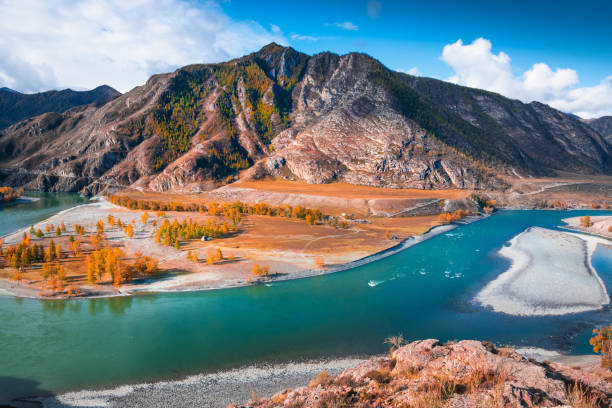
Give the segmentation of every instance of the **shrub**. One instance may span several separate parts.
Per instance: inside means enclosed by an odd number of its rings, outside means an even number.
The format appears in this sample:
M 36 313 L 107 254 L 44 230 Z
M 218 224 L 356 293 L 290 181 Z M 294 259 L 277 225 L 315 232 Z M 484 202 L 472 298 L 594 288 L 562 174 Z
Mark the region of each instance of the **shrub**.
M 309 386 L 312 388 L 316 387 L 320 385 L 325 387 L 331 385 L 334 381 L 334 377 L 331 375 L 325 370 L 320 373 L 315 378 L 311 380 Z
M 326 392 L 320 396 L 319 400 L 317 403 L 316 408 L 348 408 L 353 407 L 353 405 L 350 397 L 346 395 L 338 393 L 332 392 Z
M 385 370 L 371 370 L 365 374 L 365 377 L 369 378 L 375 381 L 376 383 L 381 384 L 386 384 L 390 382 L 392 378 L 389 372 Z
M 586 216 L 580 218 L 580 223 L 582 227 L 587 228 L 593 226 L 593 223 L 590 217 L 591 216 L 586 215 Z

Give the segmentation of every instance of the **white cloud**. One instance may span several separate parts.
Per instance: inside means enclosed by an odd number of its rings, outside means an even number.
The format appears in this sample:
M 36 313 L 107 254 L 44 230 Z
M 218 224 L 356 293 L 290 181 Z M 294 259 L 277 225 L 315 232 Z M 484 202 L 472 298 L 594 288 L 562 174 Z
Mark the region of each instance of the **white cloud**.
M 106 83 L 123 92 L 144 83 L 151 74 L 169 71 L 186 64 L 201 62 L 216 62 L 240 56 L 253 51 L 270 42 L 287 43 L 279 28 L 273 25 L 269 31 L 254 21 L 236 21 L 229 18 L 214 2 L 200 4 L 185 0 L 67 0 L 22 0 L 0 2 L 0 85 L 26 92 L 68 87 L 80 89 L 91 88 Z
M 327 26 L 333 26 L 349 31 L 358 31 L 359 27 L 353 23 L 349 21 L 345 21 L 347 22 L 337 23 L 339 22 L 328 24 L 324 24 Z
M 420 72 L 417 66 L 414 67 L 407 70 L 403 69 L 397 69 L 396 71 L 411 75 L 416 76 L 420 75 Z
M 282 33 L 282 31 L 278 25 L 274 24 L 270 24 L 271 31 L 275 33 Z
M 318 41 L 319 39 L 320 38 L 308 35 L 304 35 L 296 34 L 295 33 L 290 36 L 292 40 L 305 41 Z
M 492 52 L 492 45 L 490 41 L 481 37 L 466 45 L 460 40 L 443 48 L 441 59 L 453 69 L 455 74 L 449 78 L 450 82 L 500 93 L 506 96 L 519 99 L 525 102 L 541 101 L 563 111 L 570 112 L 586 118 L 612 114 L 612 75 L 593 87 L 576 87 L 579 83 L 578 75 L 575 70 L 567 68 L 563 69 L 559 68 L 552 70 L 546 63 L 536 63 L 531 68 L 520 75 L 516 75 L 511 65 L 511 58 L 505 53 L 500 51 L 497 55 Z

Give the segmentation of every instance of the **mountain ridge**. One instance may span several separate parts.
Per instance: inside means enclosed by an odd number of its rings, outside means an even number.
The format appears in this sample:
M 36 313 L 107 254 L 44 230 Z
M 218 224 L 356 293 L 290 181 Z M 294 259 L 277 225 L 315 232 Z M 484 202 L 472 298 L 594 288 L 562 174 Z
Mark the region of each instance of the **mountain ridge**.
M 612 144 L 612 116 L 603 116 L 599 118 L 584 120 L 589 126 L 595 130 L 611 144 Z
M 583 174 L 612 174 L 611 145 L 586 123 L 540 103 L 527 104 L 490 92 L 392 71 L 370 56 L 356 52 L 340 56 L 326 51 L 312 56 L 272 43 L 249 55 L 219 64 L 190 64 L 171 73 L 154 75 L 144 84 L 100 106 L 77 107 L 62 114 L 46 114 L 20 122 L 0 132 L 2 183 L 39 190 L 99 192 L 105 189 L 131 186 L 159 191 L 202 191 L 243 178 L 279 177 L 315 183 L 338 181 L 375 186 L 429 188 L 495 188 L 503 186 L 497 174 L 553 175 L 562 170 Z
M 62 113 L 76 106 L 85 105 L 92 103 L 104 103 L 120 95 L 120 93 L 108 85 L 101 85 L 91 90 L 85 91 L 75 91 L 71 89 L 53 90 L 30 94 L 22 93 L 6 87 L 0 88 L 0 130 L 13 124 L 28 118 L 51 112 Z

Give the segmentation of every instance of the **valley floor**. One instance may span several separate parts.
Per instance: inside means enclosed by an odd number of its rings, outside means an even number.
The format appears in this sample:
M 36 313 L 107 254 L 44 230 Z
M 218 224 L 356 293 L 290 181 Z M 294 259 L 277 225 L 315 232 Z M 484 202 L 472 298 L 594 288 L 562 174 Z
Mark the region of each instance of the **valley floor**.
M 191 219 L 202 224 L 208 220 L 229 221 L 222 216 L 211 216 L 203 212 L 168 211 L 160 218 L 153 210 L 144 224 L 141 220 L 144 210 L 130 210 L 103 200 L 69 209 L 35 225 L 34 230 L 44 230 L 48 223 L 56 227 L 63 222 L 67 230 L 57 236 L 54 229 L 40 238 L 32 237 L 32 242 L 47 246 L 52 238 L 68 256 L 61 260 L 67 271 L 66 285 L 77 285 L 85 296 L 113 296 L 144 292 L 183 291 L 225 288 L 329 273 L 354 265 L 354 261 L 367 262 L 377 258 L 368 257 L 408 244 L 409 237 L 420 236 L 440 224 L 438 213 L 465 207 L 466 199 L 472 192 L 467 190 L 423 190 L 378 188 L 340 183 L 316 185 L 280 180 L 240 181 L 209 192 L 176 194 L 147 192 L 130 189 L 117 194 L 135 200 L 148 200 L 189 204 L 205 204 L 241 201 L 250 204 L 265 203 L 271 206 L 300 206 L 319 210 L 342 221 L 341 227 L 321 222 L 311 226 L 302 219 L 245 214 L 236 229 L 227 237 L 204 242 L 197 239 L 183 240 L 179 249 L 155 242 L 153 220 L 159 225 L 166 219 L 181 221 Z M 597 203 L 603 208 L 612 204 L 609 200 L 612 183 L 608 178 L 593 181 L 569 179 L 522 179 L 508 180 L 514 186 L 507 192 L 486 194 L 505 207 L 533 208 L 547 196 L 549 201 L 565 199 L 568 208 L 590 207 Z M 133 262 L 141 255 L 156 258 L 163 273 L 155 279 L 135 281 L 117 288 L 111 284 L 110 277 L 95 284 L 87 282 L 85 255 L 94 249 L 87 237 L 100 219 L 105 223 L 104 234 L 108 245 L 121 247 L 125 261 Z M 43 283 L 39 264 L 25 269 L 20 283 L 14 282 L 15 268 L 0 269 L 0 292 L 29 297 L 39 297 Z M 83 252 L 78 256 L 69 255 L 69 234 L 74 234 L 75 223 L 84 226 L 89 233 L 81 239 Z M 108 215 L 134 225 L 134 237 L 128 238 L 122 229 L 106 224 Z M 5 245 L 16 245 L 28 228 L 5 237 Z M 221 249 L 225 259 L 211 264 L 206 262 L 207 255 Z M 252 275 L 256 263 L 260 268 L 269 267 L 270 275 L 264 278 Z M 197 262 L 187 259 L 188 250 L 197 257 Z
M 351 215 L 361 208 L 350 203 L 343 207 L 347 224 L 342 228 L 323 223 L 311 225 L 300 219 L 257 215 L 244 215 L 236 231 L 228 237 L 204 242 L 198 239 L 183 241 L 180 249 L 154 242 L 153 219 L 159 226 L 165 219 L 182 221 L 188 219 L 203 223 L 212 218 L 222 222 L 222 217 L 196 212 L 180 212 L 166 211 L 163 217 L 156 217 L 155 211 L 149 211 L 149 218 L 144 225 L 140 219 L 144 212 L 120 207 L 103 200 L 69 209 L 33 226 L 44 231 L 47 224 L 52 225 L 52 230 L 40 238 L 31 237 L 32 243 L 48 245 L 52 238 L 66 253 L 69 247 L 68 236 L 74 233 L 75 223 L 84 226 L 88 232 L 95 231 L 97 222 L 102 219 L 105 224 L 104 234 L 108 245 L 121 247 L 126 261 L 133 261 L 140 255 L 151 257 L 159 261 L 159 268 L 165 272 L 157 279 L 137 281 L 115 288 L 108 279 L 97 284 L 86 282 L 85 255 L 93 249 L 86 237 L 75 237 L 81 240 L 83 253 L 79 256 L 68 255 L 61 261 L 67 272 L 67 285 L 78 285 L 86 296 L 112 296 L 143 292 L 183 291 L 225 288 L 255 283 L 297 278 L 333 272 L 342 269 L 348 264 L 396 246 L 412 236 L 419 236 L 440 224 L 437 215 L 402 217 L 381 216 L 361 218 Z M 40 264 L 26 269 L 19 283 L 14 282 L 15 268 L 0 269 L 0 289 L 18 296 L 35 297 L 40 295 L 43 281 L 40 275 Z M 413 206 L 421 200 L 434 201 L 437 209 L 439 199 L 435 196 L 438 192 L 409 194 L 405 191 L 374 189 L 378 194 L 377 199 L 383 197 L 391 203 L 378 203 L 379 207 L 390 212 L 401 211 L 401 205 Z M 130 198 L 187 202 L 202 201 L 202 194 L 178 195 L 131 192 L 125 192 Z M 128 238 L 122 229 L 106 224 L 108 215 L 134 225 L 134 237 Z M 5 236 L 5 245 L 16 245 L 30 228 Z M 270 276 L 266 278 L 254 277 L 251 273 L 255 264 L 269 267 Z M 206 263 L 207 254 L 221 249 L 225 259 L 210 265 Z M 466 192 L 439 193 L 440 197 L 465 195 Z M 57 237 L 55 230 L 63 222 L 67 230 Z M 188 251 L 197 256 L 198 262 L 186 259 Z M 310 208 L 319 208 L 317 202 L 310 202 Z M 282 205 L 277 201 L 271 201 L 270 205 Z M 336 200 L 335 196 L 320 196 Z M 206 202 L 210 203 L 210 197 L 205 197 Z M 297 205 L 309 204 L 298 201 Z

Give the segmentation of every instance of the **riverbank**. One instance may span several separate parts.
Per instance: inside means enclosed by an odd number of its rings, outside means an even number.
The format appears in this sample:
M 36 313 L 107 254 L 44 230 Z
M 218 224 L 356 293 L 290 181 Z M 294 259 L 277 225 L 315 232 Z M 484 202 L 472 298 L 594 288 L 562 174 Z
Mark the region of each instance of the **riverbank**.
M 592 225 L 586 227 L 582 225 L 581 218 L 583 217 L 576 217 L 566 218 L 561 220 L 567 224 L 564 228 L 571 230 L 594 235 L 610 240 L 610 244 L 612 244 L 612 216 L 589 216 Z
M 192 406 L 215 408 L 224 408 L 233 403 L 240 406 L 245 405 L 250 401 L 269 398 L 276 394 L 284 394 L 286 390 L 304 387 L 311 389 L 321 385 L 326 387 L 331 378 L 350 373 L 360 375 L 385 368 L 386 355 L 379 355 L 367 358 L 349 358 L 270 365 L 249 366 L 220 372 L 191 376 L 181 380 L 127 385 L 101 390 L 83 390 L 65 393 L 54 396 L 37 396 L 21 399 L 24 404 L 39 404 L 45 408 L 89 407 L 94 406 L 99 408 L 145 406 L 153 408 L 174 408 Z M 436 347 L 454 348 L 458 353 L 466 353 L 476 360 L 475 355 L 482 356 L 478 364 L 482 364 L 493 357 L 489 354 L 492 349 L 503 358 L 512 357 L 506 364 L 512 364 L 533 376 L 534 367 L 551 365 L 558 371 L 566 371 L 572 366 L 572 375 L 580 375 L 593 382 L 602 375 L 598 367 L 600 357 L 592 355 L 569 356 L 546 350 L 498 348 L 479 348 L 480 343 L 474 341 L 458 342 L 459 347 L 452 345 Z M 434 347 L 434 357 L 443 360 L 451 360 Z M 416 355 L 426 351 L 415 349 L 412 358 L 425 362 Z M 461 381 L 461 375 L 455 378 L 447 377 L 449 381 L 454 380 Z M 432 344 L 430 340 L 411 344 Z M 533 359 L 539 363 L 530 363 L 525 359 Z M 467 364 L 466 369 L 473 369 L 472 365 Z M 512 370 L 514 375 L 518 375 L 519 371 Z M 407 354 L 400 351 L 394 355 Z
M 437 216 L 425 216 L 389 218 L 372 218 L 348 224 L 347 228 L 336 228 L 330 225 L 309 225 L 302 220 L 280 217 L 246 215 L 232 236 L 211 241 L 189 240 L 182 243 L 180 249 L 155 242 L 153 220 L 159 225 L 165 220 L 182 222 L 189 219 L 202 223 L 212 220 L 223 221 L 219 217 L 193 212 L 176 212 L 166 211 L 163 215 L 148 213 L 149 219 L 139 223 L 145 212 L 119 207 L 102 198 L 93 203 L 80 205 L 60 212 L 45 220 L 33 225 L 34 230 L 44 230 L 48 224 L 56 227 L 63 223 L 67 229 L 58 236 L 52 230 L 40 239 L 32 237 L 32 242 L 47 243 L 51 238 L 63 248 L 69 248 L 68 235 L 73 232 L 76 224 L 83 226 L 89 231 L 95 231 L 96 223 L 109 217 L 134 225 L 134 236 L 129 238 L 121 228 L 105 226 L 104 235 L 109 245 L 121 248 L 127 260 L 133 260 L 140 256 L 148 256 L 158 261 L 161 270 L 166 271 L 157 279 L 141 280 L 123 284 L 118 290 L 108 282 L 94 285 L 86 281 L 84 257 L 68 257 L 63 261 L 71 284 L 79 285 L 83 296 L 94 297 L 120 296 L 141 293 L 198 291 L 236 287 L 329 274 L 367 264 L 391 255 L 452 229 L 458 225 L 440 225 Z M 19 283 L 11 279 L 14 270 L 0 270 L 0 289 L 19 297 L 40 297 L 42 281 L 36 268 L 27 269 Z M 7 245 L 16 245 L 30 226 L 4 236 Z M 211 265 L 206 262 L 207 254 L 221 249 L 225 259 Z M 251 274 L 255 264 L 270 267 L 270 276 L 258 277 Z M 188 251 L 197 257 L 198 263 L 187 259 Z M 476 221 L 482 217 L 469 217 L 461 223 Z
M 102 390 L 83 390 L 52 396 L 46 396 L 24 399 L 24 401 L 40 404 L 45 408 L 84 407 L 127 407 L 144 406 L 152 408 L 193 407 L 224 408 L 234 402 L 246 403 L 255 396 L 267 397 L 286 389 L 301 386 L 307 383 L 322 371 L 335 375 L 339 374 L 345 369 L 362 362 L 363 358 L 345 358 L 340 359 L 289 363 L 285 364 L 248 366 L 221 372 L 191 376 L 181 380 L 128 385 Z

